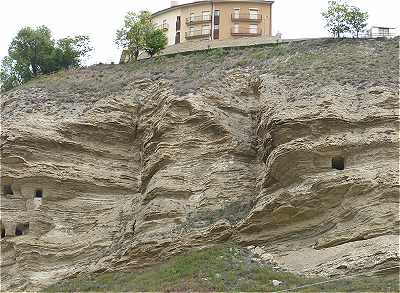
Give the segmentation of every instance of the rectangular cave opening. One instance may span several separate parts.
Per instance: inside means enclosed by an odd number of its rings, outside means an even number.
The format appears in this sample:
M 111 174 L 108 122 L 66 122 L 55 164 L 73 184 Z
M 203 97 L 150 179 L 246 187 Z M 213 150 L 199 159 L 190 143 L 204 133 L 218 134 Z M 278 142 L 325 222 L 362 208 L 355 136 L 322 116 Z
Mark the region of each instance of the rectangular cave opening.
M 35 198 L 43 198 L 43 190 L 41 189 L 37 189 L 35 192 Z
M 344 157 L 338 156 L 333 158 L 332 159 L 332 168 L 338 170 L 344 170 L 345 168 L 345 161 Z
M 4 185 L 3 189 L 3 193 L 6 195 L 13 195 L 13 191 L 11 185 Z
M 29 231 L 29 223 L 21 223 L 17 224 L 15 231 L 15 235 L 18 236 L 26 235 Z

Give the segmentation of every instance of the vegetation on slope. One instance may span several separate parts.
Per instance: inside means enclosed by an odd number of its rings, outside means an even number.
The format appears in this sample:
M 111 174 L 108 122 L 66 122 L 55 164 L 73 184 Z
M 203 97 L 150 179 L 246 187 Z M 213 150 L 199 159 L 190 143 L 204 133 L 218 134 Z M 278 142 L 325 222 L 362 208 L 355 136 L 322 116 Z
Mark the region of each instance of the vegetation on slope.
M 386 40 L 326 39 L 242 48 L 224 49 L 217 49 L 167 57 L 163 56 L 141 61 L 133 64 L 115 65 L 97 65 L 82 69 L 65 71 L 49 76 L 39 78 L 23 86 L 44 88 L 62 97 L 66 91 L 86 96 L 90 99 L 110 96 L 125 91 L 131 83 L 145 79 L 155 82 L 162 80 L 170 82 L 178 95 L 198 92 L 209 89 L 218 94 L 223 88 L 224 78 L 228 72 L 239 70 L 246 70 L 255 76 L 263 74 L 269 74 L 279 76 L 284 83 L 297 85 L 302 97 L 306 97 L 318 95 L 319 90 L 325 86 L 346 87 L 346 86 L 365 87 L 377 85 L 388 85 L 398 82 L 392 77 L 398 75 L 398 58 L 392 58 L 398 55 L 399 39 Z
M 37 28 L 25 27 L 21 29 L 11 43 L 8 49 L 8 55 L 2 61 L 0 67 L 0 90 L 5 91 L 11 89 L 43 74 L 49 74 L 63 69 L 76 68 L 80 67 L 83 59 L 91 50 L 89 37 L 84 35 L 73 37 L 67 37 L 56 41 L 52 37 L 50 29 L 45 26 L 41 26 Z
M 227 244 L 188 253 L 175 257 L 164 263 L 141 271 L 106 273 L 87 276 L 83 275 L 75 279 L 63 281 L 46 289 L 47 292 L 96 291 L 112 291 L 116 292 L 133 291 L 249 291 L 271 292 L 296 288 L 302 292 L 339 291 L 376 291 L 399 292 L 399 277 L 395 274 L 383 277 L 379 276 L 364 276 L 339 280 L 338 281 L 319 278 L 309 278 L 274 269 L 271 265 L 256 258 L 246 249 L 233 245 Z M 273 286 L 273 280 L 283 281 L 281 285 Z

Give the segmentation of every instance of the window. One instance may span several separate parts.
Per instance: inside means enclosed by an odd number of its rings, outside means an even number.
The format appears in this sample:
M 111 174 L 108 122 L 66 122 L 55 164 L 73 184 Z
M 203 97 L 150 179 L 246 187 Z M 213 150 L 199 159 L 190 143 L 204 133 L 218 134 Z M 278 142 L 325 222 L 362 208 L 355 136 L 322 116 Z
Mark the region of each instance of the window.
M 339 156 L 332 158 L 332 168 L 338 170 L 344 170 L 345 168 L 345 161 L 343 157 Z
M 191 22 L 195 21 L 195 14 L 194 13 L 190 13 L 190 20 Z
M 209 35 L 211 30 L 211 27 L 208 25 L 203 25 L 202 30 L 202 35 Z
M 387 28 L 379 28 L 379 33 L 384 34 L 385 33 L 389 33 L 389 29 Z
M 194 36 L 195 34 L 195 27 L 190 27 L 189 30 L 189 36 Z
M 385 36 L 389 36 L 390 32 L 389 33 L 389 28 L 379 28 L 379 36 L 383 37 Z
M 258 32 L 258 25 L 254 24 L 250 24 L 252 25 L 249 25 L 249 33 L 252 34 L 257 34 Z
M 39 189 L 35 191 L 35 198 L 43 198 L 43 191 L 40 189 Z
M 177 16 L 176 25 L 176 31 L 180 31 L 181 27 L 181 16 Z
M 234 25 L 234 33 L 239 33 L 239 25 L 240 24 L 236 23 Z
M 179 44 L 180 42 L 180 32 L 177 32 L 175 38 L 175 44 Z
M 168 27 L 167 20 L 163 20 L 162 29 L 167 29 Z
M 209 11 L 203 11 L 202 13 L 202 17 L 203 21 L 207 21 L 211 20 L 211 16 Z
M 214 30 L 219 30 L 219 25 L 214 25 Z
M 214 13 L 214 23 L 215 25 L 219 25 L 220 23 L 220 12 L 219 10 L 215 10 Z
M 219 29 L 214 29 L 213 36 L 214 39 L 217 40 L 219 39 Z
M 235 8 L 234 11 L 233 15 L 234 19 L 239 19 L 240 17 L 240 8 Z
M 252 20 L 257 20 L 259 16 L 259 12 L 258 9 L 249 9 L 249 18 Z
M 13 195 L 13 193 L 11 185 L 4 185 L 3 189 L 3 193 L 6 195 Z

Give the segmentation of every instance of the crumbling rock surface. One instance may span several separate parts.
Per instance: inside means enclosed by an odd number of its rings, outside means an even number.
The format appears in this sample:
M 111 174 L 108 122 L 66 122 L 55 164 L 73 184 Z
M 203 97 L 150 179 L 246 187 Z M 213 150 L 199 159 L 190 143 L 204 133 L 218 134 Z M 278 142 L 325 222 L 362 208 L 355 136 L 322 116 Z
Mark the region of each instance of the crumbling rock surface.
M 393 65 L 384 76 L 345 83 L 335 80 L 324 82 L 300 73 L 279 74 L 272 70 L 261 72 L 252 66 L 223 69 L 218 85 L 198 88 L 189 93 L 181 93 L 169 78 L 135 78 L 102 96 L 95 89 L 83 89 L 82 82 L 94 79 L 91 72 L 113 72 L 114 66 L 104 68 L 100 66 L 73 72 L 82 83 L 68 89 L 56 89 L 32 83 L 2 95 L 1 166 L 1 225 L 5 235 L 1 240 L 1 290 L 41 288 L 59 280 L 81 273 L 131 269 L 153 264 L 188 249 L 228 241 L 235 241 L 246 246 L 259 246 L 282 267 L 305 274 L 336 275 L 394 266 L 398 261 L 399 204 L 398 73 Z M 365 52 L 367 46 L 374 58 L 381 58 L 374 53 L 386 45 L 389 52 L 396 52 L 393 43 L 355 44 L 353 50 Z M 61 83 L 68 81 L 62 76 Z

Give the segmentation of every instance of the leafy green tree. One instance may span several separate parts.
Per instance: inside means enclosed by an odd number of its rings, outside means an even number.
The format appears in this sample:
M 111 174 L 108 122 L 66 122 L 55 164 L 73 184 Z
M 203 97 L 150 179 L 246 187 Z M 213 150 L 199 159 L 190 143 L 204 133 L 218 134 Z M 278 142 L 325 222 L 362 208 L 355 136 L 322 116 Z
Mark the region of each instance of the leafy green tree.
M 31 76 L 24 76 L 29 78 L 34 77 L 42 73 L 48 73 L 48 69 L 44 64 L 48 63 L 48 59 L 50 57 L 54 47 L 54 42 L 51 38 L 51 32 L 46 26 L 41 26 L 36 29 L 26 27 L 20 30 L 17 35 L 12 41 L 8 51 L 9 57 L 13 60 L 26 72 L 26 67 L 29 67 L 31 72 Z
M 17 74 L 17 72 L 23 73 L 23 70 L 19 71 L 16 67 L 17 67 L 17 63 L 14 61 L 8 56 L 6 56 L 2 61 L 0 69 L 0 81 L 1 89 L 2 91 L 6 91 L 11 89 L 17 86 L 22 83 L 24 79 L 22 75 L 21 74 Z M 25 73 L 26 76 L 31 76 L 31 72 L 30 71 Z
M 86 56 L 93 49 L 89 46 L 90 41 L 88 36 L 80 35 L 82 36 L 69 37 L 58 40 L 54 51 L 54 55 L 52 59 L 57 61 L 56 64 L 61 68 L 65 69 L 72 68 L 76 68 L 81 66 L 81 56 Z
M 353 37 L 359 37 L 359 34 L 365 30 L 367 26 L 368 14 L 368 12 L 363 12 L 360 8 L 353 6 L 349 8 L 347 15 L 346 22 L 348 26 L 350 32 L 352 33 Z
M 322 12 L 322 16 L 326 19 L 326 27 L 330 33 L 332 33 L 334 37 L 340 38 L 343 34 L 349 31 L 348 19 L 349 7 L 347 4 L 342 3 L 338 1 L 329 1 L 329 6 L 327 11 Z
M 29 80 L 41 74 L 48 74 L 63 69 L 67 69 L 71 67 L 79 67 L 81 64 L 81 59 L 93 49 L 89 45 L 89 38 L 85 36 L 70 37 L 62 39 L 56 42 L 51 36 L 51 32 L 46 26 L 41 26 L 35 29 L 30 27 L 22 28 L 17 35 L 12 41 L 9 47 L 8 54 L 2 61 L 0 69 L 0 76 L 1 90 L 8 90 Z
M 148 32 L 145 36 L 145 46 L 144 50 L 151 56 L 153 56 L 158 53 L 165 48 L 168 42 L 168 39 L 166 35 L 162 29 L 155 29 L 155 30 Z
M 150 11 L 142 11 L 138 13 L 132 12 L 128 12 L 124 21 L 124 27 L 117 31 L 115 42 L 118 46 L 124 49 L 124 53 L 128 58 L 128 63 L 133 60 L 137 61 L 141 51 L 146 51 L 149 55 L 153 56 L 165 48 L 168 42 L 167 36 L 165 34 L 162 29 L 157 28 L 152 21 L 152 17 Z
M 124 27 L 117 31 L 115 43 L 120 47 L 123 48 L 128 55 L 128 63 L 132 60 L 133 57 L 136 62 L 141 51 L 145 49 L 145 44 L 146 34 L 153 31 L 154 25 L 151 18 L 151 13 L 147 11 L 142 11 L 138 14 L 134 12 L 128 12 L 125 18 L 124 23 Z

